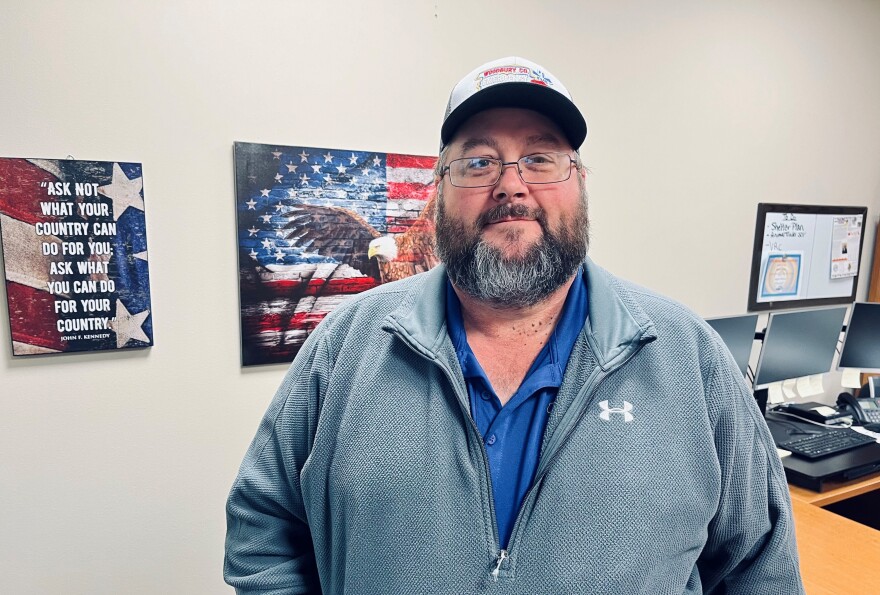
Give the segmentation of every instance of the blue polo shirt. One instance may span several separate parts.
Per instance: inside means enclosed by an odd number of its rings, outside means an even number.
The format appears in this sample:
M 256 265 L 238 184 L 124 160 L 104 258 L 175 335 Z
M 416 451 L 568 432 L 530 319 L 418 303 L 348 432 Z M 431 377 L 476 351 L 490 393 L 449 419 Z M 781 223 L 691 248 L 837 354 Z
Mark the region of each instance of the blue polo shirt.
M 588 315 L 587 292 L 580 268 L 565 301 L 558 323 L 548 341 L 536 357 L 520 386 L 504 407 L 494 391 L 482 367 L 469 347 L 463 323 L 460 300 L 447 279 L 446 315 L 449 335 L 454 346 L 468 389 L 471 413 L 482 436 L 488 457 L 500 544 L 502 548 L 506 548 L 519 510 L 526 493 L 532 483 L 539 458 L 542 439 L 550 409 L 560 386 L 570 354 Z

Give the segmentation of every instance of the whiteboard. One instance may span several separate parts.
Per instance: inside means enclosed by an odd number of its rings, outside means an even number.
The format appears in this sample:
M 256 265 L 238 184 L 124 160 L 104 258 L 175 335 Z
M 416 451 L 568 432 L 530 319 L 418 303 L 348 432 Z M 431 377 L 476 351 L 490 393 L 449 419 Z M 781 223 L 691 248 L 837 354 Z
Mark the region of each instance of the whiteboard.
M 867 208 L 775 204 L 761 203 L 758 208 L 749 295 L 749 311 L 847 303 L 854 301 L 857 286 Z

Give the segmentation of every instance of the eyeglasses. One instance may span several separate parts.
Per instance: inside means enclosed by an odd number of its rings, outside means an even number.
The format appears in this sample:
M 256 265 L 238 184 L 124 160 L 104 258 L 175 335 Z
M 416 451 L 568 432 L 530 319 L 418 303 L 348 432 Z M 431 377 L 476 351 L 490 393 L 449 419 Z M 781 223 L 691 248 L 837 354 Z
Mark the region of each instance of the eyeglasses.
M 492 187 L 499 181 L 506 166 L 516 165 L 522 181 L 528 184 L 549 184 L 568 180 L 571 175 L 571 166 L 577 164 L 570 154 L 561 152 L 552 153 L 538 153 L 524 156 L 513 162 L 504 162 L 499 159 L 484 157 L 466 157 L 453 160 L 440 171 L 441 177 L 448 172 L 450 181 L 453 186 L 464 188 Z

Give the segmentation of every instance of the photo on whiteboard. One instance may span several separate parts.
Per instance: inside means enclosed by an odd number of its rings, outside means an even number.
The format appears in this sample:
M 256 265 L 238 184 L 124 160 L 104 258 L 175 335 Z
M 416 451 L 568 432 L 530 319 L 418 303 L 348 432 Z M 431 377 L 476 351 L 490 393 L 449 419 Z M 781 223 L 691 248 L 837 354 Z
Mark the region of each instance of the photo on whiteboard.
M 153 345 L 153 339 L 142 174 L 140 163 L 11 158 L 0 158 L 0 230 L 13 355 L 20 356 L 144 347 Z
M 802 253 L 785 253 L 783 254 L 769 254 L 761 284 L 761 298 L 767 298 L 792 297 L 797 296 L 800 289 Z
M 438 262 L 433 252 L 433 169 L 437 157 L 388 153 L 236 142 L 234 148 L 240 291 L 242 366 L 290 362 L 316 325 L 344 299 L 378 285 L 431 269 Z
M 858 274 L 859 256 L 859 248 L 861 244 L 862 220 L 861 216 L 841 216 L 833 218 L 832 230 L 830 279 L 837 279 L 854 277 Z

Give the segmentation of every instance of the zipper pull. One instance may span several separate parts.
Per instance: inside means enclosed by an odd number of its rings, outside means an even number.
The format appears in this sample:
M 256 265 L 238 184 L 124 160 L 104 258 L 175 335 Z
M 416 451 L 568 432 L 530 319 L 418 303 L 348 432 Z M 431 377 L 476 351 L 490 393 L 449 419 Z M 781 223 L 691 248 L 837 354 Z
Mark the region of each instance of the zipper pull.
M 505 560 L 509 557 L 507 550 L 501 549 L 498 556 L 496 560 L 496 565 L 494 569 L 491 574 L 494 582 L 497 582 L 500 571 L 501 566 Z

